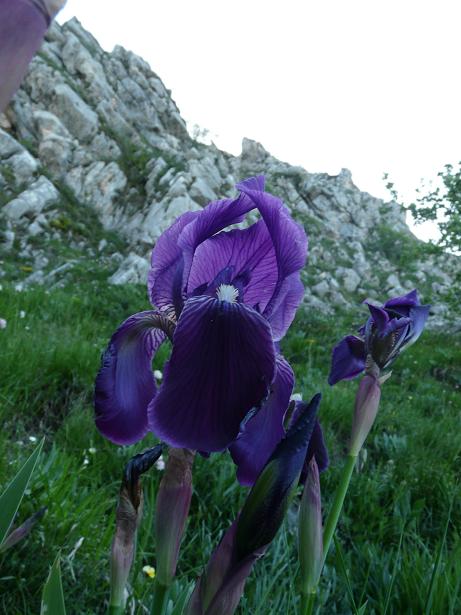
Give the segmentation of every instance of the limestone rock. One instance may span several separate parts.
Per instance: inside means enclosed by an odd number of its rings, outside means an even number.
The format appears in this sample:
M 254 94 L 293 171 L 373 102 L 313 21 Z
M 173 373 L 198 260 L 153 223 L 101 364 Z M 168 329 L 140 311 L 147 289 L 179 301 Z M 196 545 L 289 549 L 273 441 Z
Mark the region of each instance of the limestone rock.
M 42 176 L 37 180 L 31 186 L 17 197 L 4 206 L 3 211 L 7 218 L 14 220 L 18 220 L 23 217 L 29 215 L 36 217 L 47 206 L 57 202 L 60 197 L 58 190 L 55 187 L 46 177 Z
M 145 284 L 150 265 L 148 260 L 139 256 L 134 253 L 130 253 L 128 257 L 122 263 L 117 271 L 109 278 L 109 283 L 117 285 L 132 283 L 135 284 Z

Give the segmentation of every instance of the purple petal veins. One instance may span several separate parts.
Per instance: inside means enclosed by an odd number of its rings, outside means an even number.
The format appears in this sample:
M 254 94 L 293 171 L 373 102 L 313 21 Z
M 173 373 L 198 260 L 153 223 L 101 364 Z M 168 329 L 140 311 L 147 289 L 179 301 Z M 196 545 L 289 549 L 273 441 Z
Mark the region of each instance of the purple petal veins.
M 232 303 L 201 295 L 187 300 L 174 334 L 172 355 L 165 368 L 162 386 L 149 408 L 149 428 L 159 437 L 173 446 L 189 448 L 209 452 L 223 450 L 236 438 L 242 421 L 251 408 L 258 405 L 267 394 L 275 374 L 275 351 L 268 323 L 257 312 L 238 302 Z
M 115 332 L 102 358 L 102 364 L 95 383 L 95 396 L 96 424 L 100 432 L 108 439 L 118 444 L 130 444 L 141 439 L 148 431 L 147 406 L 157 392 L 151 368 L 152 357 L 166 337 L 165 332 L 158 328 L 163 319 L 158 312 L 146 311 L 131 316 Z

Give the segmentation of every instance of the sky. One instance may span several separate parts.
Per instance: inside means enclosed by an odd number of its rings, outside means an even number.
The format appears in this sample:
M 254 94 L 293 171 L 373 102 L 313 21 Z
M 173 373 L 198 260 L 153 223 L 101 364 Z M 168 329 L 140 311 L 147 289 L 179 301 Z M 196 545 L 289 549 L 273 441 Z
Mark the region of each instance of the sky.
M 145 58 L 171 92 L 186 122 L 206 128 L 219 148 L 239 155 L 243 136 L 259 141 L 275 157 L 313 172 L 337 173 L 344 167 L 351 170 L 355 185 L 377 197 L 389 198 L 382 175 L 387 172 L 405 203 L 413 201 L 422 178 L 428 184 L 446 164 L 461 160 L 461 88 L 459 76 L 461 49 L 459 30 L 461 3 L 457 0 L 286 0 L 276 2 L 271 0 L 130 0 L 69 0 L 57 20 L 61 23 L 74 16 L 95 36 L 103 48 L 110 52 L 117 43 Z M 413 229 L 423 238 L 435 237 L 434 225 Z

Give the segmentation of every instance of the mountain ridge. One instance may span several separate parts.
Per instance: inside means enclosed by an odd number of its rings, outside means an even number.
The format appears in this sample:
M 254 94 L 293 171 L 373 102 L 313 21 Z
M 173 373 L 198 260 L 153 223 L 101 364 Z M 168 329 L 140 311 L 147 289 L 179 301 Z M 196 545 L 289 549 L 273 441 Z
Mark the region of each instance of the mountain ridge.
M 250 175 L 265 173 L 268 190 L 283 199 L 295 218 L 305 226 L 310 241 L 309 262 L 303 274 L 306 289 L 305 304 L 326 311 L 353 306 L 366 298 L 383 300 L 389 295 L 401 294 L 417 286 L 422 292 L 423 300 L 434 304 L 433 312 L 442 320 L 450 316 L 446 300 L 460 258 L 437 252 L 413 236 L 405 222 L 405 211 L 395 202 L 385 202 L 357 189 L 349 171 L 344 169 L 336 176 L 310 172 L 276 159 L 259 143 L 244 138 L 241 155 L 235 156 L 192 139 L 177 106 L 160 78 L 143 59 L 117 45 L 112 52 L 106 52 L 75 18 L 61 26 L 54 22 L 22 85 L 0 121 L 0 249 L 4 262 L 2 276 L 22 286 L 34 283 L 54 285 L 79 276 L 87 265 L 98 276 L 105 276 L 113 283 L 144 283 L 151 249 L 159 235 L 183 212 L 200 209 L 210 201 L 235 194 L 235 183 Z

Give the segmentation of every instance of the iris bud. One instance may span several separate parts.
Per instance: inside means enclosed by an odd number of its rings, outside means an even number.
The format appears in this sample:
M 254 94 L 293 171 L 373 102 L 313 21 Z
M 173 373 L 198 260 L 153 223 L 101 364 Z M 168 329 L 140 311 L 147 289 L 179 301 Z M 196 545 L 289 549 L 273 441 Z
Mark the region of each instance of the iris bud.
M 381 393 L 381 389 L 379 379 L 374 375 L 366 374 L 361 381 L 356 395 L 350 445 L 350 455 L 357 456 L 363 445 L 374 423 L 379 407 Z
M 322 518 L 319 470 L 315 458 L 313 456 L 308 467 L 308 471 L 300 506 L 299 519 L 299 531 L 298 542 L 299 556 L 303 593 L 307 594 L 315 592 L 322 566 L 323 556 Z
M 147 451 L 132 458 L 125 468 L 116 513 L 116 528 L 111 550 L 111 583 L 110 612 L 115 614 L 124 612 L 126 600 L 126 587 L 135 551 L 137 530 L 142 517 L 143 497 L 140 479 L 140 475 L 149 469 L 161 455 L 163 446 L 159 445 Z
M 194 452 L 187 449 L 180 449 L 170 448 L 168 458 L 157 496 L 155 526 L 157 556 L 156 579 L 161 585 L 169 586 L 175 575 L 180 545 L 184 530 L 189 510 L 192 493 L 192 468 L 194 457 Z

